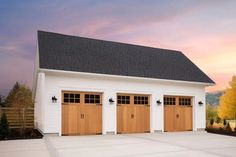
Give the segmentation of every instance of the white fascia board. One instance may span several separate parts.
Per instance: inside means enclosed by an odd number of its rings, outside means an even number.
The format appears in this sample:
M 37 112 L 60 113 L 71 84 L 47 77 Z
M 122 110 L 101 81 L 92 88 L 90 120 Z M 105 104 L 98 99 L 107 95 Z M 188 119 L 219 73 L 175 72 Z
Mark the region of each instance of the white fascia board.
M 39 65 L 39 51 L 38 44 L 37 42 L 36 49 L 35 63 L 34 66 L 34 74 L 33 78 L 32 93 L 33 99 L 35 99 L 37 84 L 38 77 Z
M 89 76 L 101 77 L 118 78 L 129 79 L 142 80 L 153 81 L 170 83 L 174 83 L 189 84 L 195 85 L 208 86 L 213 86 L 216 84 L 214 83 L 210 83 L 198 82 L 184 81 L 176 80 L 160 79 L 151 78 L 141 77 L 128 76 L 118 75 L 101 74 L 97 73 L 78 72 L 71 71 L 57 70 L 49 69 L 39 68 L 39 70 L 38 71 L 51 73 L 66 74 L 80 75 Z

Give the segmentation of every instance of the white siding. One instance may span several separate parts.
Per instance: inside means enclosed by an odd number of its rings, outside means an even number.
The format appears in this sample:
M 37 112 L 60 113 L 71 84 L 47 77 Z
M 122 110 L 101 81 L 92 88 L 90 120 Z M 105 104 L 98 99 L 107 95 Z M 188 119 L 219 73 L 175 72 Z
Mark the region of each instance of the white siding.
M 45 93 L 41 101 L 45 101 L 45 110 L 36 112 L 44 112 L 45 119 L 43 123 L 44 127 L 44 133 L 60 133 L 61 129 L 61 90 L 88 91 L 92 91 L 103 92 L 103 135 L 111 131 L 116 133 L 116 103 L 110 104 L 108 101 L 109 98 L 113 98 L 116 101 L 116 93 L 142 93 L 151 95 L 151 132 L 154 132 L 156 130 L 163 130 L 164 126 L 163 125 L 164 120 L 163 117 L 163 104 L 158 106 L 156 102 L 159 98 L 163 103 L 163 95 L 181 95 L 192 96 L 194 97 L 193 112 L 193 129 L 196 130 L 199 128 L 205 128 L 205 88 L 204 85 L 193 84 L 189 83 L 177 82 L 155 80 L 135 79 L 127 78 L 123 77 L 112 77 L 100 75 L 85 75 L 77 74 L 61 73 L 47 72 L 45 79 Z M 52 103 L 51 98 L 52 96 L 56 96 L 58 99 L 57 103 Z M 199 100 L 200 101 L 204 102 L 204 105 L 200 106 L 198 104 Z
M 45 100 L 44 94 L 45 86 L 45 74 L 43 73 L 38 73 L 36 89 L 35 100 L 35 108 L 34 106 L 35 112 L 35 126 L 43 132 L 44 132 L 44 123 L 45 125 L 44 118 L 44 111 L 45 113 L 44 105 L 46 105 L 46 104 L 42 102 Z

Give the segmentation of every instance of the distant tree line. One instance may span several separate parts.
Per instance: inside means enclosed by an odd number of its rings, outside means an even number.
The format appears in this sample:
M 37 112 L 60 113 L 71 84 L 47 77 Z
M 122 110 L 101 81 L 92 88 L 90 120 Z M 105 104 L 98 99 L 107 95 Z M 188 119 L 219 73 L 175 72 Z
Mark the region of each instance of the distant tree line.
M 219 117 L 227 119 L 236 119 L 236 76 L 233 76 L 232 81 L 229 83 L 230 87 L 226 89 L 225 93 L 221 96 L 220 100 L 219 113 Z
M 226 124 L 226 120 L 235 120 L 235 125 L 236 123 L 236 76 L 233 76 L 232 79 L 229 84 L 230 86 L 225 91 L 222 95 L 219 100 L 219 106 L 211 105 L 212 104 L 207 104 L 206 109 L 206 118 L 211 125 L 215 122 L 217 123 L 221 123 L 222 122 L 225 126 Z M 227 125 L 229 125 L 228 123 Z

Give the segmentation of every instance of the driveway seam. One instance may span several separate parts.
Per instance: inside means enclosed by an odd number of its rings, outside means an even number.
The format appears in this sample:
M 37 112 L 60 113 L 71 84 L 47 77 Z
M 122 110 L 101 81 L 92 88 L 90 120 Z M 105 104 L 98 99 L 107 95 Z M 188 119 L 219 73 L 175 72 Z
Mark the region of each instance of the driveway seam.
M 48 151 L 50 156 L 53 157 L 60 157 L 60 156 L 57 150 L 54 146 L 50 140 L 47 136 L 47 135 L 43 137 L 44 142 Z

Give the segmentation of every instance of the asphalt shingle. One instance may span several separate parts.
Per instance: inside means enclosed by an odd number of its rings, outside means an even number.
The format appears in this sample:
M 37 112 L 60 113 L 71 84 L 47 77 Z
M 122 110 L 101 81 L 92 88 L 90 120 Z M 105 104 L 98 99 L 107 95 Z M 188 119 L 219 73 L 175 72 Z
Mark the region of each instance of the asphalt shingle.
M 204 73 L 181 52 L 179 51 L 148 47 L 129 44 L 107 41 L 88 38 L 65 35 L 50 32 L 38 31 L 39 62 L 40 68 L 49 69 L 82 72 L 105 74 L 114 75 L 129 76 L 150 78 L 174 80 L 209 83 L 215 83 Z

